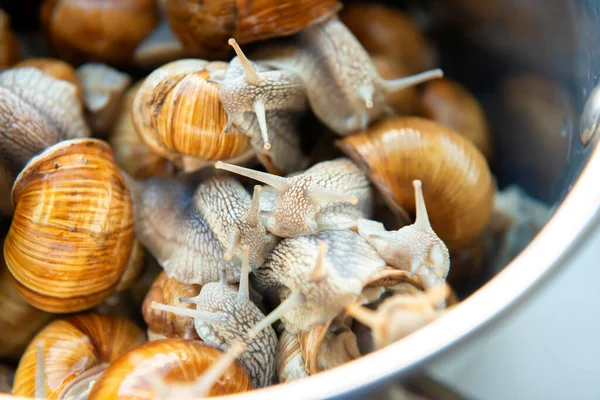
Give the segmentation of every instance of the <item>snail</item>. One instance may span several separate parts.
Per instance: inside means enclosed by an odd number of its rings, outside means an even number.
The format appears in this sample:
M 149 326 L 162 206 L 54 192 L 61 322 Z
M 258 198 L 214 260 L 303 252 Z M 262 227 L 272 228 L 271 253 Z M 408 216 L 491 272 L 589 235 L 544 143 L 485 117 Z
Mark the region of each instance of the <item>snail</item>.
M 94 139 L 71 139 L 54 145 L 32 159 L 16 179 L 12 192 L 13 203 L 15 207 L 14 216 L 4 244 L 4 253 L 7 265 L 17 289 L 30 304 L 45 311 L 60 313 L 74 312 L 89 308 L 99 303 L 115 289 L 127 265 L 132 249 L 134 238 L 133 214 L 130 197 L 125 182 L 114 161 L 110 147 L 104 142 Z
M 75 86 L 63 80 L 59 80 L 41 72 L 36 68 L 29 67 L 7 70 L 0 74 L 0 153 L 0 159 L 15 176 L 31 158 L 53 144 L 66 139 L 89 137 L 90 133 L 85 122 Z
M 387 94 L 436 78 L 443 76 L 442 70 L 436 69 L 415 75 L 390 81 L 386 81 L 379 76 L 367 52 L 345 26 L 338 19 L 331 19 L 325 22 L 308 27 L 287 42 L 262 46 L 253 57 L 269 67 L 296 72 L 304 82 L 309 104 L 312 110 L 322 123 L 339 135 L 348 135 L 366 127 L 389 111 L 385 101 Z
M 422 181 L 425 189 L 424 200 L 428 204 L 431 226 L 450 251 L 458 250 L 467 246 L 479 237 L 487 223 L 492 211 L 494 190 L 491 174 L 485 159 L 472 143 L 455 132 L 432 121 L 414 117 L 393 117 L 375 124 L 368 131 L 345 138 L 337 142 L 338 147 L 366 171 L 367 175 L 391 208 L 397 210 L 402 209 L 411 212 L 415 209 L 414 197 L 412 191 L 412 182 L 417 179 Z
M 239 361 L 244 367 L 255 387 L 265 387 L 271 383 L 275 370 L 275 357 L 277 342 L 277 338 L 273 329 L 267 326 L 249 337 L 245 334 L 265 319 L 264 315 L 256 305 L 249 299 L 250 247 L 244 245 L 243 268 L 240 280 L 239 289 L 228 285 L 224 272 L 220 282 L 212 282 L 202 286 L 200 294 L 193 298 L 179 299 L 188 302 L 196 303 L 196 311 L 181 307 L 176 307 L 155 303 L 151 305 L 156 309 L 194 318 L 194 323 L 199 337 L 205 342 L 223 350 L 237 341 L 241 341 L 247 345 L 247 351 L 240 355 Z
M 413 184 L 415 191 L 416 220 L 414 224 L 402 228 L 397 231 L 386 231 L 383 224 L 374 221 L 364 220 L 358 220 L 358 232 L 368 243 L 372 245 L 386 262 L 390 265 L 409 272 L 421 279 L 424 288 L 428 289 L 440 284 L 444 284 L 450 268 L 449 252 L 446 246 L 435 233 L 430 224 L 424 199 L 421 180 L 414 180 Z
M 173 165 L 165 158 L 160 156 L 152 151 L 142 140 L 137 133 L 133 124 L 131 113 L 133 102 L 141 83 L 141 81 L 126 91 L 119 113 L 116 119 L 115 126 L 108 140 L 113 149 L 116 162 L 126 173 L 136 179 L 145 179 L 155 176 L 167 176 L 173 173 Z
M 238 162 L 246 160 L 253 156 L 249 138 L 233 129 L 228 133 L 224 133 L 227 118 L 218 98 L 219 86 L 208 81 L 214 73 L 225 70 L 226 64 L 221 62 L 206 63 L 206 61 L 189 59 L 172 62 L 155 70 L 145 79 L 134 100 L 132 110 L 133 122 L 139 135 L 154 152 L 171 160 L 177 166 L 187 171 L 193 171 L 208 163 L 220 160 L 234 160 Z
M 3 259 L 0 272 L 0 307 L 3 311 L 0 315 L 0 324 L 3 328 L 0 331 L 0 357 L 5 358 L 13 358 L 18 359 L 22 354 L 29 343 L 38 331 L 50 321 L 53 315 L 37 309 L 26 302 L 12 284 Z
M 352 228 L 356 226 L 356 219 L 370 215 L 371 209 L 371 190 L 365 175 L 353 162 L 346 158 L 340 158 L 335 160 L 318 163 L 305 171 L 288 177 L 282 177 L 221 162 L 215 164 L 215 168 L 224 170 L 257 180 L 270 186 L 261 192 L 260 215 L 265 217 L 265 224 L 269 232 L 281 237 L 294 237 L 301 234 L 311 234 L 324 230 Z
M 69 64 L 61 60 L 52 58 L 28 58 L 22 61 L 21 61 L 14 65 L 14 68 L 22 68 L 31 67 L 36 68 L 42 72 L 55 78 L 61 80 L 71 83 L 76 87 L 76 94 L 78 98 L 82 98 L 83 93 L 75 69 Z
M 251 337 L 262 328 L 281 318 L 286 330 L 293 334 L 310 330 L 320 325 L 331 321 L 341 313 L 346 305 L 357 300 L 370 277 L 386 266 L 385 262 L 369 244 L 356 233 L 348 230 L 324 231 L 317 234 L 282 240 L 269 255 L 263 267 L 257 271 L 257 280 L 262 287 L 267 287 L 276 292 L 282 301 L 280 305 L 267 316 L 249 335 Z
M 235 0 L 224 2 L 217 0 L 211 0 L 200 2 L 193 0 L 166 0 L 165 8 L 170 26 L 175 34 L 187 49 L 194 52 L 203 57 L 223 58 L 227 53 L 229 49 L 227 42 L 229 38 L 234 37 L 242 44 L 266 39 L 294 34 L 307 26 L 327 19 L 336 14 L 342 6 L 337 0 L 326 0 L 322 1 L 308 0 L 286 0 L 275 2 L 246 2 L 239 0 Z
M 467 89 L 457 82 L 446 78 L 426 83 L 420 100 L 422 114 L 427 117 L 455 131 L 470 140 L 475 146 L 489 161 L 492 157 L 492 142 L 488 123 L 481 104 Z
M 284 330 L 281 335 L 278 351 L 278 371 L 280 382 L 285 382 L 299 379 L 337 366 L 357 358 L 361 355 L 358 347 L 356 338 L 350 327 L 352 320 L 344 314 L 334 320 L 307 331 L 301 331 L 295 336 Z
M 90 383 L 98 377 L 107 366 L 125 352 L 145 342 L 145 336 L 141 329 L 131 322 L 123 318 L 93 314 L 84 314 L 56 320 L 52 322 L 39 332 L 29 345 L 19 363 L 15 376 L 13 394 L 18 396 L 33 397 L 36 393 L 36 375 L 41 374 L 41 380 L 44 384 L 40 389 L 46 392 L 44 398 L 53 399 L 66 399 L 85 391 Z
M 89 60 L 123 65 L 132 63 L 134 50 L 143 39 L 150 34 L 159 21 L 158 9 L 155 0 L 99 0 L 92 2 L 84 0 L 44 0 L 40 12 L 41 22 L 53 46 L 61 57 L 78 64 Z
M 219 350 L 199 341 L 179 339 L 163 339 L 146 343 L 131 350 L 115 361 L 106 369 L 93 386 L 88 399 L 93 400 L 114 398 L 127 399 L 170 400 L 200 398 L 246 392 L 253 389 L 251 382 L 241 366 L 235 362 L 236 357 L 246 348 L 235 343 L 224 354 Z
M 388 298 L 381 303 L 375 312 L 354 302 L 346 307 L 347 313 L 371 329 L 374 344 L 376 348 L 382 348 L 414 332 L 437 318 L 445 311 L 437 308 L 440 303 L 444 303 L 448 289 L 446 285 L 438 285 L 424 292 L 406 295 L 398 294 Z
M 120 109 L 125 91 L 131 80 L 129 76 L 110 67 L 104 64 L 98 63 L 86 63 L 78 68 L 76 73 L 83 90 L 83 96 L 86 112 L 87 121 L 94 135 L 98 137 L 106 137 L 111 130 L 116 120 L 116 117 Z
M 125 269 L 120 278 L 115 288 L 115 293 L 123 292 L 131 288 L 141 274 L 145 264 L 146 259 L 145 255 L 145 251 L 142 245 L 136 240 L 134 240 L 128 260 Z
M 438 63 L 438 57 L 433 45 L 425 36 L 421 29 L 411 18 L 396 7 L 392 7 L 387 5 L 370 2 L 368 3 L 348 4 L 340 14 L 340 19 L 371 55 L 383 57 L 389 61 L 391 65 L 399 67 L 406 71 L 407 75 L 415 74 L 436 67 Z
M 306 164 L 305 158 L 301 152 L 297 128 L 298 118 L 306 111 L 306 95 L 303 82 L 299 75 L 292 71 L 273 70 L 249 61 L 234 39 L 229 40 L 237 55 L 230 63 L 222 80 L 219 80 L 219 98 L 228 116 L 226 132 L 233 123 L 241 132 L 252 138 L 252 144 L 259 158 L 269 157 L 274 166 L 285 173 L 295 172 Z
M 16 36 L 12 30 L 10 24 L 10 17 L 4 10 L 0 9 L 0 71 L 13 66 L 19 59 L 21 55 L 21 47 Z
M 222 176 L 210 178 L 197 185 L 198 176 L 181 176 L 176 179 L 156 178 L 143 182 L 128 180 L 134 203 L 134 215 L 138 240 L 155 256 L 170 278 L 174 278 L 184 283 L 201 285 L 219 280 L 221 270 L 227 269 L 230 282 L 239 282 L 243 245 L 250 245 L 250 262 L 253 269 L 259 268 L 267 255 L 276 244 L 276 238 L 267 232 L 258 214 L 258 208 L 260 187 L 255 187 L 253 197 L 249 195 L 241 184 L 232 178 Z
M 200 291 L 200 286 L 192 284 L 184 284 L 172 278 L 168 278 L 163 271 L 156 279 L 147 294 L 144 300 L 142 311 L 145 321 L 148 325 L 148 336 L 149 340 L 154 340 L 164 338 L 172 338 L 195 339 L 199 338 L 194 326 L 194 319 L 189 317 L 161 311 L 152 307 L 153 302 L 184 308 L 193 309 L 192 303 L 181 302 L 179 298 L 191 298 L 197 296 Z

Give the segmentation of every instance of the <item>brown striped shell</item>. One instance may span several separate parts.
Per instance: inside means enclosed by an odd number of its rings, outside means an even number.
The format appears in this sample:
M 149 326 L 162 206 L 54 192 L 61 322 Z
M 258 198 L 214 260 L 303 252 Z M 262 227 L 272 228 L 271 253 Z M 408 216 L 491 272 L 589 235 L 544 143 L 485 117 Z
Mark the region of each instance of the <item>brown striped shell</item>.
M 127 187 L 114 161 L 110 147 L 104 142 L 94 139 L 72 139 L 53 146 L 31 160 L 22 173 L 18 176 L 12 191 L 12 196 L 15 212 L 4 246 L 6 263 L 18 290 L 28 302 L 38 308 L 53 312 L 74 312 L 89 308 L 99 303 L 111 293 L 121 278 L 130 256 L 134 239 L 133 215 L 131 201 Z
M 48 399 L 63 398 L 78 391 L 80 386 L 87 389 L 85 382 L 89 382 L 99 375 L 105 368 L 122 354 L 144 342 L 145 336 L 142 330 L 131 322 L 123 318 L 96 314 L 86 314 L 63 319 L 55 320 L 38 333 L 28 346 L 17 368 L 12 394 L 34 398 L 36 386 L 37 359 L 38 345 L 42 348 L 44 385 Z

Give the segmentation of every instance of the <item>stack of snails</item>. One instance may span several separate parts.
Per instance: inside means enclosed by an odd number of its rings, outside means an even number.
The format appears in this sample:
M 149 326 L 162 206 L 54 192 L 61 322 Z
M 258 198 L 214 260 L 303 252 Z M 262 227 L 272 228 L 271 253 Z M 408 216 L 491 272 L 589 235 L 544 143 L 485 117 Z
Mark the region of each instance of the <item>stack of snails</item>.
M 40 11 L 43 30 L 59 58 L 19 59 L 19 51 L 6 15 L 0 17 L 0 96 L 0 186 L 0 213 L 12 221 L 3 242 L 4 269 L 0 272 L 0 306 L 10 334 L 0 333 L 0 356 L 19 359 L 12 388 L 13 395 L 57 399 L 173 399 L 232 394 L 307 377 L 342 364 L 401 339 L 444 314 L 457 300 L 449 284 L 470 278 L 481 261 L 484 234 L 492 215 L 495 188 L 488 164 L 493 152 L 486 119 L 477 100 L 458 83 L 442 77 L 433 47 L 407 16 L 380 5 L 351 5 L 342 11 L 340 2 L 311 0 L 270 2 L 168 0 L 164 1 L 104 0 L 93 2 L 46 0 Z M 135 311 L 141 321 L 101 313 L 107 303 L 122 301 Z M 156 68 L 138 82 L 113 67 Z M 405 42 L 403 46 L 389 46 L 389 38 Z M 156 260 L 161 274 L 147 265 Z

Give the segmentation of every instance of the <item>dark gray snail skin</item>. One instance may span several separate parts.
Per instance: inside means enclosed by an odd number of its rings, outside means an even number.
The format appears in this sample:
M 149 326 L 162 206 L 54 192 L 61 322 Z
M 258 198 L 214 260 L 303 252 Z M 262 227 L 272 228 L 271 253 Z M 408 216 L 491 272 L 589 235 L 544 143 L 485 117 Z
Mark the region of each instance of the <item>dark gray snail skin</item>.
M 258 215 L 258 195 L 260 189 L 255 190 L 254 202 L 241 184 L 231 177 L 219 176 L 199 181 L 189 177 L 165 178 L 154 178 L 141 183 L 128 178 L 128 182 L 134 206 L 134 216 L 137 238 L 159 262 L 168 276 L 185 283 L 202 285 L 220 280 L 221 271 L 228 270 L 228 282 L 238 282 L 240 278 L 242 247 L 246 245 L 250 246 L 250 260 L 252 270 L 261 266 L 266 256 L 277 243 L 277 238 L 267 232 Z
M 251 56 L 264 65 L 284 71 L 292 71 L 298 74 L 304 83 L 310 107 L 320 121 L 339 135 L 347 135 L 365 129 L 372 122 L 391 112 L 385 101 L 386 93 L 396 91 L 443 75 L 441 70 L 434 70 L 408 77 L 389 81 L 380 77 L 368 53 L 343 23 L 334 17 L 322 23 L 310 26 L 295 36 L 261 46 Z

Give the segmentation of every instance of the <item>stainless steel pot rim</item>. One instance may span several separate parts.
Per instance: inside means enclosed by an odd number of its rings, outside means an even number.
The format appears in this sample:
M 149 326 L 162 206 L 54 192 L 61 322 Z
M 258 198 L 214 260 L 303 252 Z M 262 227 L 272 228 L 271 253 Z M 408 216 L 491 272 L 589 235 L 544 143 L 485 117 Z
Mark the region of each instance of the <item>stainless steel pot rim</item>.
M 585 242 L 586 234 L 596 225 L 600 206 L 600 187 L 597 183 L 597 178 L 600 174 L 600 147 L 596 147 L 581 175 L 554 215 L 530 245 L 501 272 L 476 292 L 446 315 L 410 336 L 385 348 L 334 369 L 297 381 L 253 391 L 235 396 L 236 399 L 318 399 L 340 395 L 367 386 L 392 375 L 405 371 L 453 344 L 470 336 L 504 312 L 520 298 L 531 290 L 562 263 L 574 251 Z

